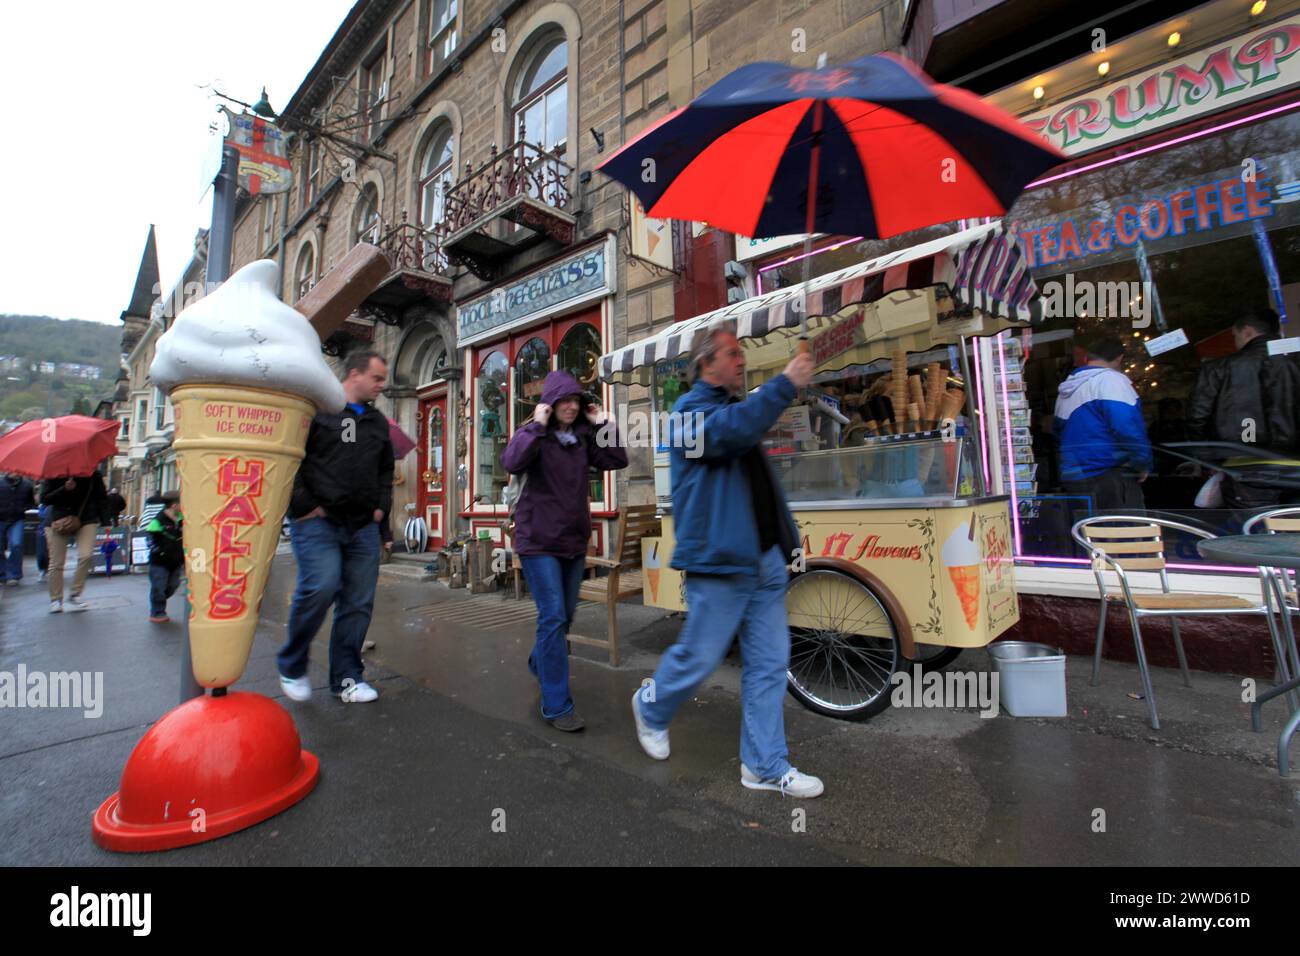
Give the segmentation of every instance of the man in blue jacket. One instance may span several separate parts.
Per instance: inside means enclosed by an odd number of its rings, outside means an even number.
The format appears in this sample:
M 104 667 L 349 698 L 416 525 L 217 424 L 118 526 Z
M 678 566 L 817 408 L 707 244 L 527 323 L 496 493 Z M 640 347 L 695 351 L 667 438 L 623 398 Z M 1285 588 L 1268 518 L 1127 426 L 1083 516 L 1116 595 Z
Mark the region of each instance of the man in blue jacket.
M 1071 494 L 1092 496 L 1096 511 L 1146 509 L 1141 485 L 1153 467 L 1152 453 L 1138 395 L 1128 378 L 1121 370 L 1124 351 L 1119 340 L 1103 337 L 1088 345 L 1086 364 L 1075 369 L 1060 386 L 1055 411 L 1055 429 L 1060 445 L 1062 487 Z
M 823 793 L 823 782 L 790 766 L 784 731 L 783 708 L 790 643 L 785 604 L 788 569 L 798 545 L 797 529 L 760 444 L 763 437 L 814 374 L 812 358 L 798 354 L 781 373 L 744 400 L 745 355 L 730 327 L 716 326 L 697 335 L 690 361 L 691 388 L 673 407 L 682 433 L 669 432 L 675 543 L 671 566 L 685 573 L 688 616 L 678 642 L 665 653 L 651 683 L 634 693 L 632 707 L 640 745 L 655 760 L 669 757 L 668 727 L 679 708 L 720 664 L 739 630 L 743 662 L 742 682 L 741 781 L 744 787 L 812 798 Z

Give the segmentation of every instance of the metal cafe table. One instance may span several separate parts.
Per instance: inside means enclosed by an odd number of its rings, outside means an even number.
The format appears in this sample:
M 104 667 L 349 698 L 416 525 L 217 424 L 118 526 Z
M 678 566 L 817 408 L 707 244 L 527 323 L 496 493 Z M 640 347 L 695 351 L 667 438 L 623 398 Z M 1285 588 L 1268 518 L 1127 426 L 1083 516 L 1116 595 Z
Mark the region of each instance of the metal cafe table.
M 1261 534 L 1228 536 L 1202 540 L 1196 543 L 1201 556 L 1214 561 L 1241 566 L 1254 566 L 1266 569 L 1281 568 L 1300 571 L 1300 534 Z M 1252 724 L 1256 732 L 1261 729 L 1261 706 L 1266 701 L 1300 689 L 1300 668 L 1295 668 L 1290 679 L 1258 696 L 1251 706 Z M 1289 776 L 1288 744 L 1300 725 L 1300 707 L 1290 715 L 1279 737 L 1278 752 L 1279 773 L 1284 777 Z M 1285 593 L 1275 594 L 1271 571 L 1261 579 L 1266 604 L 1273 610 L 1275 597 L 1280 606 L 1276 608 L 1280 615 L 1289 614 Z M 1295 657 L 1296 649 L 1293 642 L 1286 651 Z M 1281 632 L 1289 634 L 1291 629 L 1283 627 Z

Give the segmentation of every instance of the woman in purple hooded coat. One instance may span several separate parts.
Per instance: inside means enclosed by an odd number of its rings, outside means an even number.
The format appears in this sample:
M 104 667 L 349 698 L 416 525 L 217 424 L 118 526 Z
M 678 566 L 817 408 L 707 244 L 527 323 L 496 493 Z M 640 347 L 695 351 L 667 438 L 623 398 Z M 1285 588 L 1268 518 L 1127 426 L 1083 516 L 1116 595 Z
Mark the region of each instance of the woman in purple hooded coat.
M 538 618 L 535 646 L 529 658 L 529 668 L 542 686 L 541 717 L 561 731 L 579 731 L 584 725 L 570 695 L 566 637 L 576 609 L 591 531 L 588 469 L 613 470 L 628 466 L 626 450 L 619 446 L 615 426 L 597 404 L 582 408 L 582 387 L 570 373 L 555 370 L 547 375 L 533 420 L 515 431 L 502 457 L 503 468 L 513 475 L 526 475 L 526 482 L 515 509 L 514 548 L 537 606 Z

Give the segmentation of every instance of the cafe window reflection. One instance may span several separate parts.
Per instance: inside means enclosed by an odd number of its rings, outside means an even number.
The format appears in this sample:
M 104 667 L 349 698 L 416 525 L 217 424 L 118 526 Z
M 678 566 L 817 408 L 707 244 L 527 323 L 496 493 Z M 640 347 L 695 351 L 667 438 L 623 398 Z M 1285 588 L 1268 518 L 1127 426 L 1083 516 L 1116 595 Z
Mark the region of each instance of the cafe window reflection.
M 474 430 L 475 440 L 475 474 L 474 493 L 476 500 L 489 505 L 501 502 L 501 493 L 510 478 L 502 466 L 501 458 L 508 440 L 508 388 L 509 366 L 505 356 L 501 352 L 493 351 L 483 358 L 475 384 L 477 410 Z

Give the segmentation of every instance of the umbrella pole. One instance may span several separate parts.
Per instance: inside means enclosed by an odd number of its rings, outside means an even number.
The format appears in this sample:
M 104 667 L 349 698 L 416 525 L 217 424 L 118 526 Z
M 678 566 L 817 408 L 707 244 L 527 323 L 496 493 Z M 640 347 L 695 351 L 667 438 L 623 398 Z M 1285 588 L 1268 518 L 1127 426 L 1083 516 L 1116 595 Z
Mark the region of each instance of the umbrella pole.
M 807 318 L 808 303 L 807 297 L 811 276 L 811 257 L 815 217 L 815 201 L 818 182 L 818 172 L 823 121 L 823 102 L 819 99 L 814 102 L 812 141 L 810 155 L 809 186 L 806 207 L 805 237 L 804 241 L 802 287 L 799 299 L 800 307 L 800 327 L 798 353 L 810 353 L 810 347 L 808 343 Z

